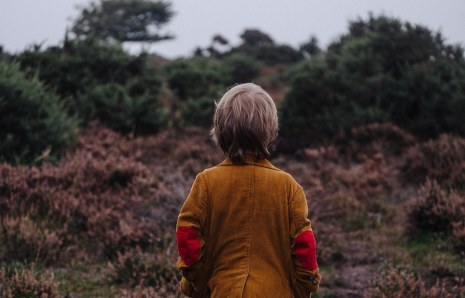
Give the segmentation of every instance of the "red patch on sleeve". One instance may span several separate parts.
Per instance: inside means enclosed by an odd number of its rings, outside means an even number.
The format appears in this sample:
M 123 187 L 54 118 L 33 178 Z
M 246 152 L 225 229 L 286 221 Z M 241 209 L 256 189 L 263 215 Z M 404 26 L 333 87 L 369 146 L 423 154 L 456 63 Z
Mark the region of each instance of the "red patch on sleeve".
M 304 269 L 312 271 L 318 268 L 316 256 L 316 241 L 313 232 L 308 230 L 301 233 L 295 240 L 294 246 L 294 250 L 298 260 L 302 265 Z
M 199 235 L 198 231 L 192 228 L 186 227 L 179 227 L 176 233 L 178 251 L 181 258 L 184 263 L 188 266 L 192 265 L 199 259 L 200 253 L 201 244 Z

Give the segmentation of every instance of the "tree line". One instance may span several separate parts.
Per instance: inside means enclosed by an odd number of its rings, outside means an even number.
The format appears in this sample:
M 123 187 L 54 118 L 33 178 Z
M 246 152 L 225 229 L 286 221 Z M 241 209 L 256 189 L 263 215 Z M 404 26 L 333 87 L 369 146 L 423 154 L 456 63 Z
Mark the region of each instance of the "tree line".
M 81 8 L 62 44 L 46 47 L 34 46 L 14 55 L 2 52 L 0 56 L 0 141 L 0 160 L 12 163 L 37 163 L 46 158 L 58 158 L 61 152 L 72 146 L 77 132 L 95 120 L 114 130 L 133 135 L 154 134 L 167 127 L 209 126 L 215 100 L 230 86 L 237 83 L 255 81 L 283 95 L 278 101 L 281 123 L 281 135 L 286 141 L 282 151 L 290 151 L 330 140 L 358 125 L 370 123 L 392 123 L 425 140 L 443 133 L 465 135 L 465 125 L 462 120 L 465 109 L 465 66 L 463 46 L 448 44 L 442 34 L 423 26 L 380 15 L 357 19 L 349 22 L 347 31 L 325 49 L 321 49 L 315 35 L 297 48 L 275 42 L 269 34 L 253 28 L 245 29 L 240 36 L 240 43 L 234 46 L 220 34 L 213 36 L 211 44 L 198 48 L 191 56 L 169 61 L 155 54 L 144 53 L 133 55 L 123 50 L 122 42 L 157 42 L 175 37 L 164 29 L 174 14 L 170 2 L 142 0 L 102 0 Z

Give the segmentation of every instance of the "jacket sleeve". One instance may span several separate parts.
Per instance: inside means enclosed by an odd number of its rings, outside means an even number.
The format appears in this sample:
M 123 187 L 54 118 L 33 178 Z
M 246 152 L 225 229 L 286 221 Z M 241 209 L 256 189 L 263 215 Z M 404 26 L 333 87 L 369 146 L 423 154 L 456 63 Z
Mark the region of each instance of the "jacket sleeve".
M 318 291 L 321 278 L 319 274 L 319 270 L 317 262 L 316 249 L 316 241 L 311 227 L 311 223 L 308 218 L 308 208 L 306 199 L 302 188 L 299 185 L 290 202 L 291 223 L 290 221 L 291 240 L 292 256 L 294 268 L 294 276 L 293 280 L 294 284 L 294 291 L 295 297 L 309 297 L 312 292 L 315 293 Z
M 206 181 L 202 174 L 198 174 L 194 182 L 190 192 L 178 216 L 176 234 L 177 246 L 180 258 L 177 263 L 177 267 L 182 271 L 181 290 L 184 295 L 191 297 L 203 297 L 207 288 L 207 283 L 208 279 L 206 267 L 203 261 L 204 247 L 204 239 L 202 229 L 205 218 L 205 209 L 208 196 Z

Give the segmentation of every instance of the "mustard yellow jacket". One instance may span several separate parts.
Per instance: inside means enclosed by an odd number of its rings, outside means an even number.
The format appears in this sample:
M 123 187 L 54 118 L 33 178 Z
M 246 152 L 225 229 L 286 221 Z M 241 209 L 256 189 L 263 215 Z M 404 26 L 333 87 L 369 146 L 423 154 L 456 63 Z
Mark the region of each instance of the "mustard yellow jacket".
M 316 257 L 316 244 L 308 214 L 307 202 L 302 187 L 288 174 L 275 167 L 267 160 L 255 160 L 255 156 L 247 156 L 245 165 L 234 165 L 228 158 L 220 164 L 197 175 L 189 195 L 180 212 L 177 223 L 177 242 L 180 258 L 177 265 L 182 270 L 181 291 L 189 297 L 309 297 L 311 293 L 318 290 L 320 279 Z

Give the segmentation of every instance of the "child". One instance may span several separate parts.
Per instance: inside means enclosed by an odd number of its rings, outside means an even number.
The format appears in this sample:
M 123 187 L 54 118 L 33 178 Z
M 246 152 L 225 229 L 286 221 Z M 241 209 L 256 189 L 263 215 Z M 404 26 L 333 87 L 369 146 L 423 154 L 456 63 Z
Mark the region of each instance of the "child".
M 181 291 L 189 297 L 307 297 L 318 290 L 320 279 L 316 257 L 316 244 L 310 221 L 307 217 L 307 202 L 302 187 L 288 174 L 275 167 L 267 160 L 270 156 L 268 149 L 277 136 L 278 122 L 276 107 L 268 93 L 255 84 L 248 83 L 235 86 L 225 93 L 216 107 L 211 134 L 214 141 L 220 146 L 227 158 L 220 164 L 197 175 L 190 192 L 180 212 L 177 223 L 177 242 L 180 259 L 177 266 L 182 270 Z

